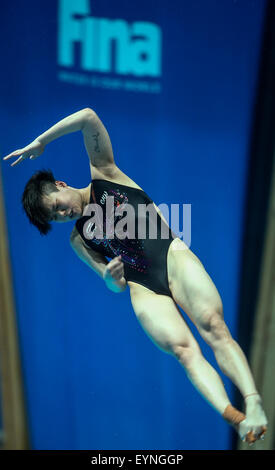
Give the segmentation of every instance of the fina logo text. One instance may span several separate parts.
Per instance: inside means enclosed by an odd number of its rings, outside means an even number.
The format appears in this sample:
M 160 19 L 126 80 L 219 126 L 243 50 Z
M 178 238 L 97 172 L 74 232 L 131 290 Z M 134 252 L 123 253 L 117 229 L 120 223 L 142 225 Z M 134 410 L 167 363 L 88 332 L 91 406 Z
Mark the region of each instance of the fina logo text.
M 132 75 L 136 77 L 149 77 L 156 78 L 161 76 L 161 54 L 162 32 L 159 26 L 150 22 L 139 21 L 130 23 L 122 19 L 114 19 L 100 18 L 91 16 L 90 0 L 59 0 L 59 6 L 58 19 L 59 23 L 58 44 L 58 65 L 64 67 L 71 68 L 75 66 L 75 44 L 80 44 L 80 66 L 83 71 L 106 73 L 114 73 L 120 75 Z

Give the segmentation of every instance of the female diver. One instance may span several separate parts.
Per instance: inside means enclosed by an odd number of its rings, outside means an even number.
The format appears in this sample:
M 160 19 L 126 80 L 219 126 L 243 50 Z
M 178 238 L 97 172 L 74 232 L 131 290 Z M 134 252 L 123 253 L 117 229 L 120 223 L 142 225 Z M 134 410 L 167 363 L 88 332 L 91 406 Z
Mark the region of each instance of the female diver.
M 134 181 L 121 171 L 115 162 L 108 132 L 94 110 L 85 108 L 61 120 L 25 147 L 10 153 L 4 160 L 17 157 L 11 166 L 16 165 L 28 158 L 33 160 L 42 154 L 48 143 L 71 132 L 81 131 L 89 158 L 92 181 L 87 187 L 79 189 L 68 186 L 64 181 L 56 181 L 51 171 L 40 171 L 34 174 L 25 187 L 22 202 L 29 220 L 45 235 L 51 228 L 51 222 L 76 221 L 69 240 L 75 253 L 102 278 L 109 289 L 115 292 L 123 292 L 129 287 L 131 303 L 137 318 L 146 333 L 161 350 L 175 357 L 185 370 L 188 377 L 200 394 L 235 428 L 242 440 L 252 443 L 263 436 L 267 428 L 267 420 L 262 406 L 262 402 L 243 351 L 231 335 L 224 321 L 222 300 L 214 284 L 198 258 L 171 230 L 160 211 L 149 196 Z M 108 197 L 121 212 L 112 222 L 121 223 L 121 214 L 126 207 L 132 207 L 132 222 L 146 222 L 148 214 L 139 216 L 136 210 L 140 204 L 152 204 L 155 217 L 155 228 L 158 235 L 154 238 L 128 237 L 111 236 L 107 231 L 111 221 L 105 217 Z M 232 406 L 219 375 L 202 354 L 200 348 L 180 312 L 178 306 L 182 308 L 194 323 L 202 337 L 212 349 L 220 368 L 239 389 L 245 401 L 245 415 Z M 163 223 L 168 227 L 168 235 L 165 239 L 160 236 L 160 227 Z M 97 207 L 95 214 L 97 218 L 91 219 L 90 207 Z M 100 229 L 104 230 L 99 237 L 94 236 Z

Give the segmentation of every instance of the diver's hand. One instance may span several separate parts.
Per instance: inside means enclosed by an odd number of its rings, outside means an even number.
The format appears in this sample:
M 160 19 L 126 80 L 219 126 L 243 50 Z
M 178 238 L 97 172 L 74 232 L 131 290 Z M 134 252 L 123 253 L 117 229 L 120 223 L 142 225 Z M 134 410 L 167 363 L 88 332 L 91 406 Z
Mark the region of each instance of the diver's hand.
M 109 262 L 106 266 L 103 276 L 104 281 L 105 280 L 107 287 L 111 290 L 115 292 L 120 292 L 126 289 L 126 281 L 124 277 L 124 266 L 122 261 L 121 260 L 121 255 L 117 257 L 116 257 Z
M 3 160 L 8 160 L 12 158 L 20 156 L 19 157 L 19 158 L 10 165 L 14 166 L 26 159 L 29 158 L 33 160 L 42 154 L 45 148 L 45 144 L 44 146 L 38 139 L 36 139 L 24 148 L 19 149 L 11 153 L 3 158 Z

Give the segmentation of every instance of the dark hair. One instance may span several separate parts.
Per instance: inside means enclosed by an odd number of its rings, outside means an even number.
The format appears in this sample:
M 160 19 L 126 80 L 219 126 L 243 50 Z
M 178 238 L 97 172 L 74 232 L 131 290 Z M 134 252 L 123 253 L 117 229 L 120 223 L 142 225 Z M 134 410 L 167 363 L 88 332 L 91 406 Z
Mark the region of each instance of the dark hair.
M 50 212 L 44 207 L 42 199 L 44 195 L 47 195 L 52 192 L 58 190 L 55 184 L 55 179 L 52 172 L 49 170 L 39 170 L 30 179 L 26 185 L 22 197 L 22 204 L 31 224 L 35 225 L 38 229 L 41 235 L 46 235 L 52 228 L 49 222 L 50 216 Z

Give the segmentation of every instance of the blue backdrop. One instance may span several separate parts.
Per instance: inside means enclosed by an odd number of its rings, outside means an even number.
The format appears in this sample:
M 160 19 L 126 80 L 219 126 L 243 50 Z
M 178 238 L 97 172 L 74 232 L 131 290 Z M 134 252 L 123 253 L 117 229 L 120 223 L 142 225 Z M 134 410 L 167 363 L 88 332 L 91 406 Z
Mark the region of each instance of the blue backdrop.
M 58 120 L 85 107 L 94 108 L 109 131 L 117 165 L 148 193 L 156 203 L 192 203 L 192 250 L 200 257 L 222 296 L 226 321 L 232 333 L 236 335 L 240 258 L 252 113 L 256 90 L 265 6 L 265 0 L 174 0 L 140 0 L 136 2 L 103 0 L 29 1 L 14 0 L 2 3 L 1 48 L 2 65 L 1 86 L 1 156 L 26 145 Z M 176 361 L 156 348 L 140 327 L 131 308 L 129 293 L 115 294 L 106 288 L 103 281 L 75 256 L 69 245 L 70 224 L 57 225 L 49 236 L 44 238 L 28 222 L 19 203 L 25 184 L 36 169 L 51 168 L 57 178 L 79 189 L 90 183 L 88 159 L 80 133 L 74 133 L 52 142 L 40 158 L 11 168 L 2 162 L 2 168 L 24 379 L 32 449 L 230 449 L 231 429 L 195 390 Z M 191 327 L 207 358 L 216 367 L 213 354 Z M 231 398 L 233 388 L 222 375 Z

